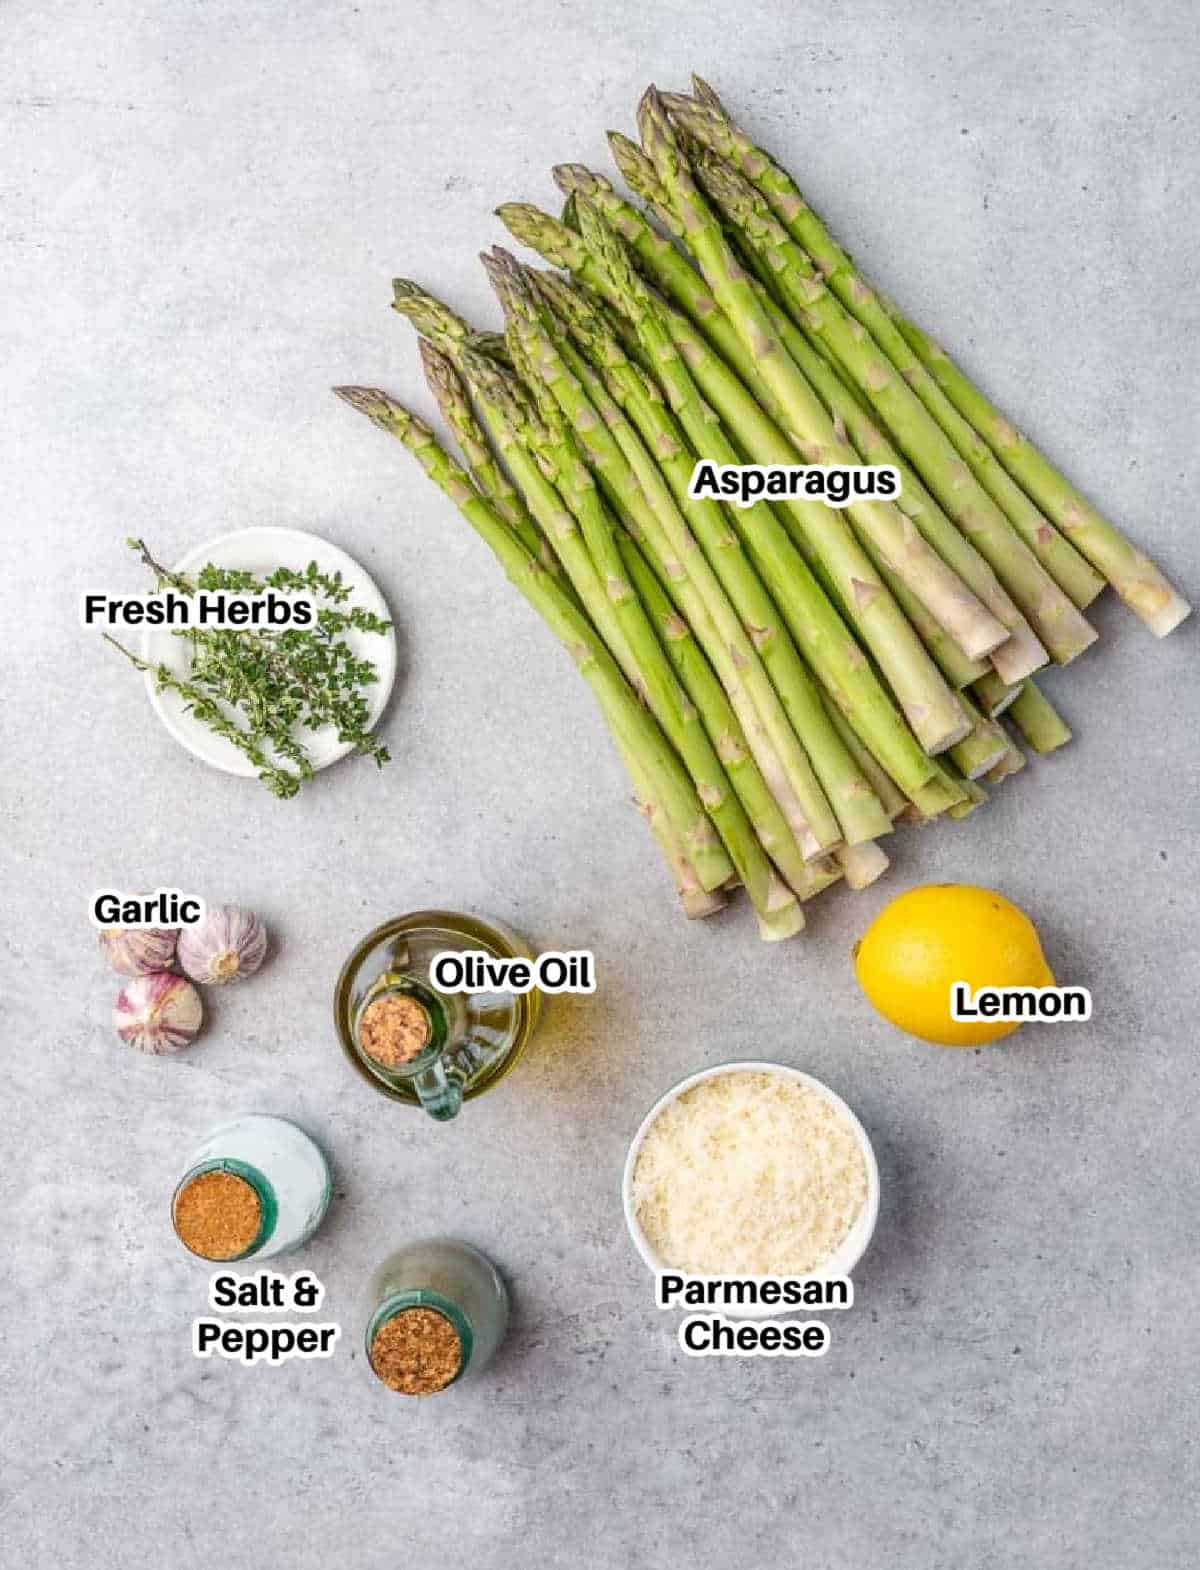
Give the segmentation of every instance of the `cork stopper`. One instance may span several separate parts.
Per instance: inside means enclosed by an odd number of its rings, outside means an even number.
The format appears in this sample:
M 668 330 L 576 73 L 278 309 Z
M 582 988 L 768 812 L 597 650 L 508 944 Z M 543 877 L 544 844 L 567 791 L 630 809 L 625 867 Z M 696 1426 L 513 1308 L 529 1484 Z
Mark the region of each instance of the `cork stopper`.
M 258 1238 L 263 1219 L 262 1203 L 259 1194 L 249 1181 L 229 1171 L 215 1170 L 201 1173 L 187 1181 L 175 1196 L 173 1218 L 177 1236 L 191 1252 L 203 1258 L 216 1261 L 230 1260 L 245 1254 Z
M 367 1055 L 385 1067 L 399 1068 L 417 1058 L 429 1043 L 432 1033 L 431 1021 L 425 1007 L 415 997 L 402 993 L 390 993 L 369 1003 L 360 1016 L 358 1027 L 359 1044 Z
M 457 1330 L 442 1313 L 427 1307 L 402 1309 L 388 1318 L 372 1338 L 369 1355 L 371 1366 L 377 1377 L 389 1388 L 400 1393 L 419 1396 L 435 1393 L 447 1387 L 461 1371 L 464 1348 Z

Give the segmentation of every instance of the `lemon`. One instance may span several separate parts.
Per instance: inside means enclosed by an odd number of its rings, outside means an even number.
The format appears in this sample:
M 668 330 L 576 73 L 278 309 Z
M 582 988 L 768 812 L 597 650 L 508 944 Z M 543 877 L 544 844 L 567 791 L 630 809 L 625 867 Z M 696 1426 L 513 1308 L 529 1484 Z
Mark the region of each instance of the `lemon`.
M 914 888 L 892 900 L 876 918 L 854 949 L 855 972 L 866 996 L 879 1013 L 901 1029 L 924 1040 L 948 1046 L 970 1046 L 999 1040 L 1019 1028 L 1020 1021 L 952 1020 L 950 1013 L 951 985 L 960 981 L 971 987 L 1053 986 L 1054 978 L 1044 956 L 1036 929 L 1024 912 L 997 891 L 968 885 L 942 884 Z

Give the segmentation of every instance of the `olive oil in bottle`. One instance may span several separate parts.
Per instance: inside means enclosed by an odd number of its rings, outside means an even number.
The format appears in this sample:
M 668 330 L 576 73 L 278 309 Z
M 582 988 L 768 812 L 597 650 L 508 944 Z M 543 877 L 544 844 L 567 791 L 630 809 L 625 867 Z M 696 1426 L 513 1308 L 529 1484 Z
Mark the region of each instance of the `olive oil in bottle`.
M 446 951 L 482 951 L 492 958 L 533 957 L 520 938 L 495 922 L 445 911 L 422 911 L 387 922 L 359 942 L 343 969 L 335 992 L 335 1012 L 341 1044 L 358 1071 L 383 1094 L 420 1106 L 439 1122 L 457 1116 L 464 1100 L 485 1091 L 513 1066 L 536 1026 L 541 1000 L 539 992 L 446 993 L 431 981 L 434 957 Z

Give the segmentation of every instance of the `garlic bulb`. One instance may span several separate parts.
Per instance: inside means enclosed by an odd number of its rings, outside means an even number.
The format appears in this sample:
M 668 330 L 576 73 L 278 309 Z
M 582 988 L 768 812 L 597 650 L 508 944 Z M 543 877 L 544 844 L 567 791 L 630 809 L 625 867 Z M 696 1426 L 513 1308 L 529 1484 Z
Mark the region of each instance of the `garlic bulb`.
M 141 929 L 121 927 L 105 927 L 100 931 L 99 942 L 102 953 L 113 970 L 123 975 L 134 976 L 167 969 L 174 960 L 180 929 Z
M 261 965 L 266 955 L 267 935 L 265 927 L 257 915 L 234 906 L 209 906 L 203 919 L 196 925 L 183 929 L 178 944 L 178 960 L 183 970 L 192 980 L 202 984 L 224 984 L 253 974 Z
M 186 979 L 168 971 L 157 971 L 134 977 L 125 984 L 118 996 L 113 1012 L 113 1024 L 122 1041 L 137 1050 L 156 1055 L 171 1054 L 189 1046 L 199 1031 L 204 1013 L 199 993 Z

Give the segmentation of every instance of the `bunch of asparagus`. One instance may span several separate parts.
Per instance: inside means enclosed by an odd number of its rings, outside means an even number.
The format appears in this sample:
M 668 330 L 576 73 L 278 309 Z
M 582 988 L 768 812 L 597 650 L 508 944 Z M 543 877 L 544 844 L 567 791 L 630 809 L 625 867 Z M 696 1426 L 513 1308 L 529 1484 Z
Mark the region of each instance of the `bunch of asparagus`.
M 1031 678 L 1046 663 L 1067 664 L 1097 638 L 1083 612 L 1108 583 L 1159 636 L 1175 628 L 1190 608 L 1160 572 L 991 404 L 936 343 L 866 282 L 781 167 L 738 128 L 707 83 L 695 78 L 691 96 L 648 91 L 639 108 L 640 144 L 612 133 L 614 160 L 643 208 L 623 198 L 606 177 L 570 163 L 553 171 L 567 203 L 561 220 L 522 203 L 497 210 L 511 233 L 557 270 L 532 269 L 499 247 L 482 259 L 505 314 L 504 334 L 477 331 L 416 283 L 396 280 L 394 307 L 419 330 L 425 377 L 466 461 L 458 464 L 423 423 L 381 390 L 344 386 L 338 394 L 405 443 L 492 550 L 508 575 L 567 648 L 595 693 L 689 916 L 710 915 L 742 884 L 768 940 L 791 936 L 804 926 L 802 903 L 838 879 L 863 888 L 888 866 L 878 842 L 899 820 L 962 819 L 1027 760 L 999 715 L 1039 754 L 1062 745 L 1072 733 Z M 688 494 L 697 461 L 719 464 L 894 464 L 902 480 L 898 502 L 861 497 L 841 511 L 805 495 L 735 507 Z

